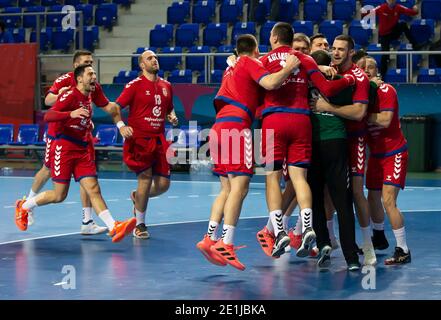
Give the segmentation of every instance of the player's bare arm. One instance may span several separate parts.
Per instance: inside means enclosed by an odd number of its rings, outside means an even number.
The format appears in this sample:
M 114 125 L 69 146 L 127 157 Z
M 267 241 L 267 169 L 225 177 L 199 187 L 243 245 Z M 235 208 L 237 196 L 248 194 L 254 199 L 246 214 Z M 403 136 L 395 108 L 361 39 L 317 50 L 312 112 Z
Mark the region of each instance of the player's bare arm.
M 334 78 L 338 73 L 337 69 L 333 67 L 329 66 L 320 65 L 318 67 L 321 73 L 322 73 L 328 77 L 330 77 L 331 79 L 335 79 Z
M 346 119 L 358 121 L 361 121 L 366 114 L 368 105 L 360 103 L 355 103 L 351 105 L 340 106 L 334 105 L 328 102 L 324 98 L 319 98 L 316 103 L 315 110 L 322 112 L 329 112 Z
M 383 128 L 387 128 L 389 127 L 391 123 L 393 118 L 394 112 L 390 111 L 383 111 L 379 113 L 373 113 L 369 115 L 368 121 L 370 124 L 374 124 Z
M 260 85 L 267 90 L 274 90 L 280 87 L 285 80 L 291 73 L 292 71 L 300 66 L 300 60 L 294 55 L 288 55 L 285 62 L 285 66 L 279 71 L 275 73 L 270 74 L 264 77 L 259 81 L 259 85 Z
M 45 98 L 45 104 L 46 106 L 50 106 L 54 105 L 57 100 L 59 95 L 61 95 L 69 89 L 71 88 L 69 87 L 64 87 L 60 89 L 58 94 L 50 93 L 47 94 Z

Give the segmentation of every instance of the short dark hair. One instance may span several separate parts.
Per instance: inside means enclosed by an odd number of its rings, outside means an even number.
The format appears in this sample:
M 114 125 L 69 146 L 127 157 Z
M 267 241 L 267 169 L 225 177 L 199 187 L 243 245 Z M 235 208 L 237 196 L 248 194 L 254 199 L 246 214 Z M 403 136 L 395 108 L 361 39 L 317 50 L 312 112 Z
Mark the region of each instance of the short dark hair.
M 273 29 L 273 33 L 278 36 L 278 39 L 281 44 L 291 46 L 293 41 L 294 35 L 294 30 L 290 24 L 285 22 L 279 22 L 274 25 Z
M 310 39 L 308 36 L 303 33 L 295 33 L 293 36 L 293 42 L 297 41 L 299 42 L 301 41 L 305 42 L 309 48 L 311 44 Z
M 77 62 L 78 58 L 82 56 L 91 55 L 93 55 L 92 52 L 91 52 L 87 50 L 79 50 L 75 51 L 75 52 L 73 56 L 73 63 Z
M 257 41 L 255 37 L 251 34 L 243 34 L 239 36 L 238 35 L 236 42 L 236 49 L 238 54 L 251 54 L 257 47 Z
M 87 64 L 82 64 L 78 66 L 74 69 L 74 75 L 75 81 L 77 84 L 77 79 L 79 76 L 83 76 L 84 73 L 86 68 L 91 67 L 91 65 Z
M 354 63 L 356 63 L 361 59 L 367 57 L 367 52 L 363 49 L 359 49 L 359 51 L 358 49 L 352 58 L 352 62 Z
M 315 34 L 311 37 L 309 38 L 311 43 L 312 44 L 315 39 L 323 38 L 327 40 L 326 36 L 324 34 L 320 33 L 317 33 Z
M 351 36 L 347 35 L 340 35 L 336 37 L 335 40 L 346 41 L 348 44 L 348 49 L 350 50 L 354 49 L 355 45 L 355 41 L 354 40 Z
M 311 56 L 320 67 L 320 65 L 325 66 L 329 66 L 332 60 L 331 54 L 327 51 L 323 50 L 318 50 L 311 53 Z

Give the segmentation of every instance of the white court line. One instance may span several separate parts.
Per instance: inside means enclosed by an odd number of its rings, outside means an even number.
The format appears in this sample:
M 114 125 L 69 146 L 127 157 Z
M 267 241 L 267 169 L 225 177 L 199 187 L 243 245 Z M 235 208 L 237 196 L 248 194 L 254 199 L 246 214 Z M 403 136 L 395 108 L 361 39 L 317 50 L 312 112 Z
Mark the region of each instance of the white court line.
M 200 196 L 198 195 L 189 195 L 186 197 L 193 198 L 197 198 Z
M 80 232 L 72 232 L 74 233 L 56 234 L 57 235 L 43 236 L 37 237 L 24 239 L 18 240 L 9 241 L 5 242 L 1 242 L 0 245 L 10 244 L 15 243 L 31 241 L 36 240 L 49 238 L 53 238 L 66 236 L 80 234 Z
M 104 201 L 108 202 L 117 202 L 120 200 L 118 199 L 108 199 Z
M 79 202 L 74 201 L 68 201 L 66 202 L 62 202 L 65 204 L 75 204 Z

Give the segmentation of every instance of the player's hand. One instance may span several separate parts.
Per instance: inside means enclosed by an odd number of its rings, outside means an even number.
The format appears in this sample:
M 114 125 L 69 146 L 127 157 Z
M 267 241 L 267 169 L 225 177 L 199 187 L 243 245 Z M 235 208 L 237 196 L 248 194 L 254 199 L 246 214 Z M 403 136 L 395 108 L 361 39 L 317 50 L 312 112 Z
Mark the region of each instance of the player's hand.
M 332 107 L 329 102 L 326 101 L 323 97 L 319 97 L 319 98 L 316 102 L 314 111 L 323 112 L 328 112 L 332 111 Z
M 86 109 L 82 107 L 75 110 L 70 113 L 70 117 L 74 119 L 77 118 L 83 119 L 89 117 L 89 111 Z
M 233 67 L 234 67 L 237 62 L 237 57 L 234 55 L 230 55 L 229 57 L 228 55 L 226 62 L 228 66 Z
M 348 80 L 349 84 L 349 85 L 353 86 L 351 85 L 355 85 L 355 77 L 353 75 L 349 74 L 345 74 L 343 77 Z
M 419 12 L 419 10 L 417 5 L 415 5 L 411 8 L 418 14 Z
M 328 77 L 332 79 L 338 74 L 337 70 L 334 68 L 330 66 L 318 66 L 320 71 Z
M 129 126 L 124 126 L 120 128 L 119 131 L 121 135 L 124 139 L 127 139 L 133 136 L 133 128 Z
M 369 80 L 372 81 L 378 86 L 378 87 L 382 85 L 383 83 L 384 85 L 384 81 L 380 78 L 378 77 L 374 77 Z
M 285 62 L 285 68 L 287 68 L 292 71 L 293 70 L 299 67 L 301 63 L 299 59 L 295 55 L 289 54 L 286 59 Z
M 168 121 L 174 126 L 176 127 L 179 123 L 179 121 L 176 115 L 171 113 L 172 114 L 168 114 L 167 117 Z

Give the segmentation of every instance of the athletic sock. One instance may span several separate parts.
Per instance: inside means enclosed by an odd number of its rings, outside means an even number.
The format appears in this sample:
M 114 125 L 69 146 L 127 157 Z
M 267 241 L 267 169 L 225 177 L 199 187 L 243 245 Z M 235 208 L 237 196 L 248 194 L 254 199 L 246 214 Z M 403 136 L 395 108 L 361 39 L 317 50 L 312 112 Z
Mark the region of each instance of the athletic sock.
M 225 244 L 232 244 L 234 239 L 235 226 L 229 225 L 224 224 L 223 226 L 222 239 Z
M 398 247 L 402 248 L 405 253 L 408 253 L 409 250 L 407 246 L 406 237 L 405 227 L 403 226 L 402 228 L 395 230 L 393 230 L 393 232 L 395 236 L 397 244 L 397 248 Z
M 114 229 L 115 223 L 115 221 L 112 216 L 109 210 L 107 209 L 98 214 L 99 218 L 103 221 L 110 231 Z
M 375 223 L 373 222 L 371 223 L 374 230 L 383 231 L 384 231 L 384 222 L 380 223 Z
M 266 228 L 267 226 L 268 231 L 273 234 L 274 234 L 274 229 L 273 224 L 271 218 L 272 217 L 269 217 L 267 223 Z
M 146 212 L 141 212 L 136 209 L 135 208 L 136 224 L 136 225 L 143 224 L 141 223 L 145 224 L 145 220 Z
M 370 226 L 366 227 L 362 227 L 360 228 L 362 233 L 363 241 L 363 245 L 366 246 L 372 246 L 371 231 L 371 230 Z
M 302 226 L 302 234 L 304 233 L 307 228 L 312 228 L 312 209 L 308 208 L 304 208 L 306 209 L 301 210 Z
M 283 226 L 283 215 L 282 210 L 275 210 L 270 212 L 270 217 L 272 224 L 274 228 L 274 234 L 276 238 L 280 232 L 283 231 L 284 231 Z
M 29 199 L 34 197 L 38 194 L 36 193 L 31 189 L 33 188 L 31 188 L 29 193 L 27 197 L 27 199 Z
M 210 238 L 211 240 L 215 241 L 217 240 L 217 236 L 216 235 L 219 223 L 215 221 L 210 220 L 209 222 L 207 234 Z
M 38 206 L 36 202 L 36 200 L 34 196 L 33 198 L 31 198 L 27 200 L 23 203 L 22 208 L 28 210 L 32 210 L 36 207 Z
M 87 224 L 89 221 L 93 220 L 92 215 L 92 207 L 83 207 L 82 209 L 83 217 L 83 221 L 82 219 L 83 224 Z

